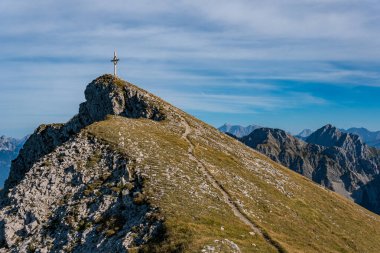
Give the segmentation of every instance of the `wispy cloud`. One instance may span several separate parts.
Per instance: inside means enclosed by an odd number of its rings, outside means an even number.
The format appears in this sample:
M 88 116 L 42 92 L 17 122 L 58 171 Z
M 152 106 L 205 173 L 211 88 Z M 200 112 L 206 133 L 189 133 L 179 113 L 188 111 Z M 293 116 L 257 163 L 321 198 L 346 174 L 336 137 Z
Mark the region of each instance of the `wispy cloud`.
M 328 101 L 322 98 L 319 98 L 307 93 L 295 92 L 287 93 L 282 96 L 260 95 L 253 96 L 236 95 L 214 94 L 184 93 L 169 91 L 159 91 L 159 95 L 171 102 L 187 110 L 226 113 L 238 113 L 242 114 L 276 110 L 281 109 L 292 108 L 300 106 L 321 105 L 329 105 Z
M 115 0 L 74 0 L 60 1 L 46 0 L 22 1 L 2 0 L 0 4 L 0 72 L 2 79 L 0 86 L 0 101 L 4 101 L 0 116 L 10 119 L 0 125 L 0 132 L 21 125 L 12 110 L 17 107 L 19 112 L 32 113 L 30 107 L 50 115 L 64 108 L 66 116 L 76 113 L 76 106 L 83 98 L 82 92 L 85 84 L 97 75 L 113 71 L 108 59 L 116 47 L 120 56 L 120 76 L 157 92 L 176 105 L 192 110 L 208 112 L 249 112 L 253 113 L 284 108 L 302 108 L 306 105 L 323 106 L 327 103 L 339 103 L 331 100 L 331 96 L 291 85 L 292 82 L 319 83 L 327 86 L 368 88 L 380 86 L 380 16 L 380 4 L 373 0 L 291 0 L 287 1 L 273 0 L 264 1 L 252 0 L 229 1 L 225 0 L 178 0 L 147 1 Z M 22 123 L 31 129 L 44 118 L 37 118 L 33 124 L 26 120 Z M 26 98 L 33 95 L 30 90 L 37 91 L 42 100 Z M 56 95 L 58 90 L 66 93 L 71 99 Z

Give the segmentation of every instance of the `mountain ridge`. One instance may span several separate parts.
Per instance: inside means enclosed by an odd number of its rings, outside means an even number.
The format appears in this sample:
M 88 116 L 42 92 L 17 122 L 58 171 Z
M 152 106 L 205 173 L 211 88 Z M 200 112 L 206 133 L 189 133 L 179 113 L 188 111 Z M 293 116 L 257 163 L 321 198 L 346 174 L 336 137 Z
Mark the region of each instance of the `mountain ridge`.
M 380 204 L 375 194 L 371 194 L 366 185 L 377 179 L 379 175 L 380 163 L 380 157 L 376 151 L 370 148 L 356 135 L 343 133 L 331 125 L 326 125 L 316 131 L 307 138 L 305 142 L 294 137 L 282 130 L 266 128 L 256 130 L 246 137 L 241 138 L 242 142 L 251 147 L 268 156 L 273 160 L 282 164 L 324 186 L 339 193 L 369 209 L 378 213 L 380 212 Z M 371 188 L 373 193 L 380 192 L 374 185 Z
M 368 145 L 380 149 L 380 131 L 370 131 L 363 127 L 357 128 L 353 127 L 346 129 L 341 128 L 338 130 L 344 133 L 349 133 L 357 135 Z M 261 127 L 252 124 L 253 128 L 248 128 L 251 126 L 245 127 L 239 125 L 235 125 L 226 123 L 217 129 L 223 132 L 232 134 L 240 138 L 246 136 L 256 129 Z M 310 129 L 304 129 L 299 133 L 293 136 L 305 141 L 314 131 Z
M 362 128 L 357 128 L 353 127 L 346 130 L 344 129 L 341 131 L 345 132 L 355 134 L 360 136 L 364 142 L 365 142 L 370 146 L 377 147 L 375 148 L 380 148 L 380 131 L 369 131 L 368 129 L 361 127 Z
M 343 250 L 349 252 L 367 252 L 380 249 L 380 221 L 379 217 L 335 193 L 318 186 L 304 177 L 280 165 L 212 127 L 149 93 L 107 74 L 96 79 L 86 88 L 86 102 L 80 106 L 80 113 L 67 123 L 39 127 L 29 139 L 13 164 L 7 188 L 1 192 L 0 207 L 0 252 L 18 251 L 25 252 L 38 249 L 43 252 L 69 251 L 74 252 L 270 252 L 337 252 Z

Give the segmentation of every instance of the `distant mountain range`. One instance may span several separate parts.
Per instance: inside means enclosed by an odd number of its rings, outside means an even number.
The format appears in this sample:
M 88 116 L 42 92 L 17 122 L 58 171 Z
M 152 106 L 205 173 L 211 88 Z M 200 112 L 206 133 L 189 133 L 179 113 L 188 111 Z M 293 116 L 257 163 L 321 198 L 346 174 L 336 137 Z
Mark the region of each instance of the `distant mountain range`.
M 358 135 L 367 145 L 378 148 L 380 149 L 380 131 L 370 131 L 365 128 L 357 128 L 353 127 L 348 129 L 338 129 L 342 132 L 346 133 L 350 133 Z M 250 125 L 246 127 L 239 125 L 232 125 L 227 123 L 217 129 L 221 131 L 227 133 L 227 132 L 239 138 L 246 136 L 256 129 L 261 128 L 261 126 L 255 125 Z M 304 129 L 298 134 L 293 136 L 299 139 L 306 140 L 314 131 L 310 129 Z
M 0 188 L 2 188 L 4 183 L 4 182 L 8 176 L 10 167 L 11 165 L 11 161 L 16 158 L 20 150 L 25 142 L 27 137 L 26 137 L 22 139 L 17 139 L 9 137 L 4 136 L 0 136 Z
M 341 130 L 341 131 L 350 133 L 358 135 L 362 138 L 362 140 L 370 146 L 380 148 L 380 131 L 373 131 L 375 132 L 370 131 L 365 128 L 350 128 L 346 130 L 342 129 Z
M 291 135 L 280 129 L 264 128 L 259 128 L 255 130 L 248 135 L 237 139 L 254 149 L 266 155 L 272 159 L 320 184 L 352 200 L 366 208 L 380 214 L 380 178 L 379 174 L 380 166 L 380 151 L 366 145 L 358 135 L 343 132 L 331 125 L 327 125 L 308 135 L 309 131 L 303 131 L 300 135 L 306 140 L 304 141 Z

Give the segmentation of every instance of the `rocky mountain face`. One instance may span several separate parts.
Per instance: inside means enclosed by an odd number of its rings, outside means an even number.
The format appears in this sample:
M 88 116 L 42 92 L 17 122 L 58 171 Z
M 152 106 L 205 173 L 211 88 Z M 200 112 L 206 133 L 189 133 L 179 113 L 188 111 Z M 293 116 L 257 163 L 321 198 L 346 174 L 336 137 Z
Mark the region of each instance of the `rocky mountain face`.
M 4 183 L 4 182 L 8 176 L 11 164 L 11 161 L 17 157 L 19 151 L 23 145 L 26 139 L 27 138 L 24 138 L 20 140 L 17 139 L 4 136 L 0 136 L 0 188 L 2 188 Z
M 361 137 L 361 138 L 364 142 L 370 146 L 375 147 L 380 149 L 380 131 L 376 131 L 372 132 L 365 128 L 350 128 L 346 130 L 340 130 L 343 132 L 355 134 Z
M 245 127 L 244 126 L 227 124 L 227 123 L 222 126 L 218 128 L 221 132 L 228 133 L 240 138 L 249 134 L 256 129 L 261 128 L 261 126 L 255 125 L 249 125 Z
M 235 252 L 378 252 L 380 247 L 380 220 L 378 216 L 274 162 L 243 144 L 136 86 L 109 75 L 104 75 L 91 82 L 85 90 L 86 102 L 80 105 L 79 113 L 66 124 L 41 125 L 27 141 L 12 165 L 10 174 L 4 188 L 0 193 L 0 252 Z
M 339 129 L 341 132 L 354 134 L 359 136 L 367 145 L 380 149 L 380 131 L 376 131 L 372 132 L 365 128 L 350 128 L 348 129 Z M 227 123 L 222 126 L 217 128 L 222 132 L 231 134 L 239 138 L 246 136 L 252 132 L 256 129 L 261 128 L 261 126 L 254 125 L 250 125 L 246 127 L 238 125 L 232 125 Z M 304 129 L 298 134 L 294 136 L 305 141 L 314 131 L 310 129 Z
M 326 125 L 313 133 L 307 138 L 305 142 L 286 133 L 282 130 L 265 128 L 255 130 L 249 135 L 241 139 L 242 142 L 251 147 L 268 156 L 273 160 L 282 164 L 287 167 L 340 194 L 355 201 L 355 202 L 372 211 L 380 213 L 380 202 L 379 195 L 380 186 L 373 183 L 378 181 L 380 166 L 380 156 L 378 151 L 369 147 L 356 135 L 341 132 L 336 128 L 330 125 Z

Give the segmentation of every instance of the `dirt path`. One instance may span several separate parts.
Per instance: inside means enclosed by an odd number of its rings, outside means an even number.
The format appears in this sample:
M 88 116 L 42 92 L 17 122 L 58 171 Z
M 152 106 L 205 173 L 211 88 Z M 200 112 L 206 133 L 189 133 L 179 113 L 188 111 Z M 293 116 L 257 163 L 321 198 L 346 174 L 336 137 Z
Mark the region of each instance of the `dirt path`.
M 190 141 L 189 136 L 191 133 L 191 128 L 187 121 L 181 116 L 182 125 L 185 127 L 185 131 L 182 135 L 182 138 L 188 142 L 189 146 L 188 152 L 189 158 L 197 163 L 202 172 L 210 183 L 211 183 L 213 187 L 220 191 L 223 197 L 224 202 L 230 207 L 236 217 L 237 217 L 244 223 L 250 227 L 252 231 L 260 235 L 269 243 L 274 247 L 281 253 L 286 252 L 281 245 L 275 241 L 266 233 L 265 233 L 256 225 L 243 213 L 241 211 L 236 203 L 232 199 L 230 195 L 223 187 L 215 178 L 203 163 L 195 157 L 194 152 L 194 144 Z

